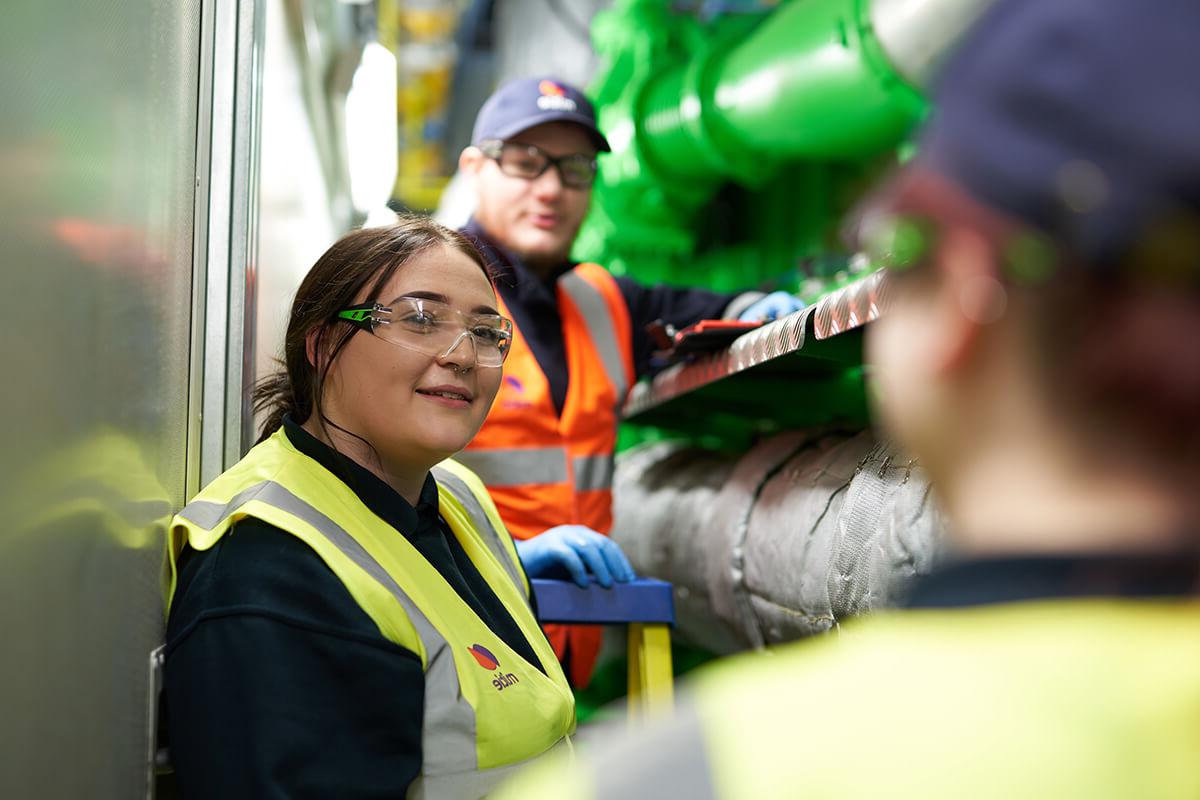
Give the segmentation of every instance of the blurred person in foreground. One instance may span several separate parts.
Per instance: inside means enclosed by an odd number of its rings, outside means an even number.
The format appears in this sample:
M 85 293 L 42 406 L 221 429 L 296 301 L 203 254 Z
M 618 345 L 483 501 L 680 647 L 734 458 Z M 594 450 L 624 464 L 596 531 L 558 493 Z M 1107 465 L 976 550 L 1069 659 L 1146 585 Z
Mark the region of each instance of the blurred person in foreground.
M 478 207 L 464 231 L 475 239 L 494 265 L 501 312 L 514 321 L 513 347 L 498 396 L 482 429 L 460 459 L 483 479 L 512 535 L 523 542 L 522 558 L 536 564 L 541 552 L 556 546 L 547 533 L 583 544 L 600 542 L 611 526 L 613 461 L 621 409 L 630 386 L 648 371 L 653 342 L 645 327 L 660 319 L 680 329 L 704 319 L 769 320 L 799 310 L 804 304 L 786 292 L 727 294 L 665 286 L 644 286 L 627 277 L 613 277 L 602 265 L 574 262 L 568 256 L 589 207 L 599 154 L 611 148 L 597 125 L 592 106 L 577 88 L 550 78 L 514 80 L 501 86 L 480 108 L 470 145 L 460 156 L 460 169 L 471 185 Z M 600 627 L 549 625 L 545 629 L 575 688 L 587 686 L 601 641 Z M 596 571 L 602 585 L 610 585 L 607 574 Z
M 1200 5 L 1193 0 L 1158 0 L 1140 5 L 1079 0 L 1000 0 L 950 60 L 936 89 L 936 110 L 917 159 L 865 207 L 860 236 L 891 266 L 889 308 L 868 333 L 882 423 L 926 465 L 951 520 L 954 561 L 916 586 L 904 609 L 846 625 L 838 635 L 727 662 L 698 677 L 674 717 L 633 734 L 593 742 L 581 764 L 523 776 L 504 798 L 538 798 L 1027 797 L 1200 797 L 1200 357 L 1200 110 L 1196 90 Z

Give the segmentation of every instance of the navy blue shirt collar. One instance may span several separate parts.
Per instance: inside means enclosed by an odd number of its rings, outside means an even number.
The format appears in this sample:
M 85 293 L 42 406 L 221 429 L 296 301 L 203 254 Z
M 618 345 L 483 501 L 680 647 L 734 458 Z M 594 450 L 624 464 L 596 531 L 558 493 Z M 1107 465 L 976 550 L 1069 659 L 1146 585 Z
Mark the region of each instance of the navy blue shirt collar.
M 436 523 L 439 518 L 438 492 L 436 482 L 431 474 L 427 474 L 416 507 L 412 505 L 394 489 L 371 472 L 350 458 L 321 442 L 304 429 L 289 416 L 284 416 L 283 427 L 290 443 L 300 452 L 316 461 L 331 473 L 344 481 L 373 513 L 410 538 L 424 524 Z
M 486 231 L 473 216 L 461 230 L 476 242 L 493 268 L 496 283 L 508 289 L 532 281 L 552 287 L 562 275 L 576 266 L 576 262 L 565 260 L 551 271 L 548 277 L 543 279 L 527 267 L 521 258 L 511 251 L 498 244 Z
M 564 407 L 570 379 L 567 361 L 565 338 L 558 301 L 557 279 L 576 265 L 566 260 L 544 280 L 528 268 L 517 255 L 495 243 L 476 220 L 472 219 L 463 231 L 477 242 L 494 272 L 496 291 L 506 306 L 518 331 L 531 350 L 549 385 L 551 398 L 559 415 Z
M 426 479 L 415 508 L 397 492 L 365 468 L 316 439 L 286 415 L 282 427 L 290 442 L 302 453 L 318 462 L 355 492 L 371 512 L 400 532 L 493 632 L 526 660 L 544 672 L 544 667 L 511 613 L 498 598 L 447 524 L 442 519 L 439 512 L 437 483 L 430 473 Z

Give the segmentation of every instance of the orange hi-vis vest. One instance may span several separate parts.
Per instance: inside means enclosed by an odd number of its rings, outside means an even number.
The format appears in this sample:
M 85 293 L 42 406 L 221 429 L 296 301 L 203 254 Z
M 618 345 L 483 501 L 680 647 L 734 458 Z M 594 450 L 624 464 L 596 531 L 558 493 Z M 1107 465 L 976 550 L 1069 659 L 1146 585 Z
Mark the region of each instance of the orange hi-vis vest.
M 515 327 L 502 385 L 484 426 L 465 451 L 455 458 L 482 478 L 513 537 L 525 540 L 559 524 L 582 524 L 607 535 L 611 527 L 613 460 L 621 409 L 634 379 L 630 318 L 626 303 L 614 278 L 597 264 L 581 264 L 561 276 L 556 283 L 569 380 L 561 417 L 554 406 L 548 381 L 520 329 Z M 561 659 L 570 645 L 569 674 L 575 687 L 587 685 L 600 644 L 600 629 L 594 626 L 547 626 L 546 633 Z M 501 301 L 501 313 L 512 316 Z

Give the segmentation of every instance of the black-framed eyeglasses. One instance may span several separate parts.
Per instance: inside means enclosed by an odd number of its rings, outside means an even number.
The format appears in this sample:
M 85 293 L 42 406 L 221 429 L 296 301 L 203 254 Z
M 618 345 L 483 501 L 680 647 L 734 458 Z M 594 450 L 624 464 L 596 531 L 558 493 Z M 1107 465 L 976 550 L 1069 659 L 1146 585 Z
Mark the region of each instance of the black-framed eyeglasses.
M 598 170 L 598 164 L 594 156 L 581 153 L 568 154 L 560 157 L 553 157 L 534 145 L 496 140 L 487 140 L 478 145 L 483 154 L 496 162 L 503 173 L 510 176 L 530 180 L 536 179 L 552 166 L 556 168 L 563 185 L 574 188 L 587 188 L 593 184 Z
M 466 314 L 444 303 L 426 298 L 398 297 L 385 306 L 378 303 L 365 303 L 341 309 L 336 316 L 394 345 L 433 357 L 445 358 L 466 339 L 471 340 L 477 365 L 483 367 L 501 367 L 511 347 L 513 325 L 509 319 L 496 314 Z

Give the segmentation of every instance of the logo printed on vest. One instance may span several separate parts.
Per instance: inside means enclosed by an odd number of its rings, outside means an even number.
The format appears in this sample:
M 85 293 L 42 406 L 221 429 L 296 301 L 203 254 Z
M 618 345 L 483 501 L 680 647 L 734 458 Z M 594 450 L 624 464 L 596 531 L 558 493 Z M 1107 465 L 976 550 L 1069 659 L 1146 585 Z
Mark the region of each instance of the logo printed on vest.
M 505 376 L 503 382 L 511 391 L 503 392 L 503 406 L 509 408 L 533 408 L 533 403 L 527 401 L 520 397 L 515 398 L 511 396 L 514 392 L 519 395 L 524 395 L 525 388 L 522 382 L 514 376 Z
M 496 670 L 499 665 L 499 661 L 490 651 L 479 644 L 476 644 L 467 649 L 474 657 L 481 667 L 488 670 Z
M 513 673 L 502 673 L 499 669 L 499 661 L 489 650 L 478 643 L 467 649 L 484 669 L 496 671 L 492 681 L 493 686 L 499 691 L 519 682 L 519 678 Z

